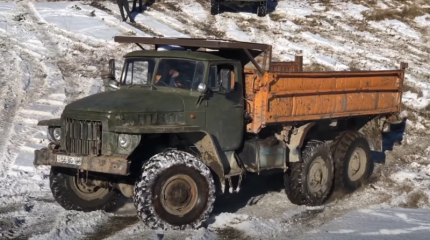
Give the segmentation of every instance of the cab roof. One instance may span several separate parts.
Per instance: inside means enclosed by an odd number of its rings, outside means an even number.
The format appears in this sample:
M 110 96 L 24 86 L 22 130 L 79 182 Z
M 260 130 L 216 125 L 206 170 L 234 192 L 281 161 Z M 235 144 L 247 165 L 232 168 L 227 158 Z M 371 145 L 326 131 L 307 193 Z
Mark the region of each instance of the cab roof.
M 205 52 L 181 50 L 164 51 L 150 50 L 137 50 L 139 51 L 134 51 L 127 54 L 123 56 L 126 58 L 135 57 L 160 57 L 177 58 L 181 58 L 197 60 L 204 61 L 209 61 L 236 60 L 234 59 L 230 59 L 221 57 L 216 55 L 211 52 Z
M 141 44 L 152 45 L 157 49 L 161 46 L 172 45 L 184 48 L 193 52 L 199 49 L 214 50 L 219 50 L 208 53 L 200 53 L 196 52 L 192 53 L 182 52 L 184 53 L 175 52 L 175 54 L 167 53 L 156 53 L 156 56 L 186 58 L 190 58 L 198 60 L 239 60 L 244 66 L 251 62 L 257 69 L 260 75 L 264 74 L 264 69 L 270 69 L 272 54 L 272 46 L 267 44 L 254 43 L 250 42 L 244 42 L 221 39 L 184 38 L 164 38 L 127 36 L 114 36 L 114 42 L 123 43 L 134 43 L 144 50 Z M 256 58 L 263 53 L 263 60 L 260 65 L 256 60 Z

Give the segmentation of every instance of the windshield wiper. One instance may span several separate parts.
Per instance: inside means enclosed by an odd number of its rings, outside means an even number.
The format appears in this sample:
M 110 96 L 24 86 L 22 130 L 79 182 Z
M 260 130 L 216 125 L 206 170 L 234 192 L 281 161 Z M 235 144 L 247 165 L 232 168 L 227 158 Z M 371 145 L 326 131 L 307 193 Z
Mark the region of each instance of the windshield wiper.
M 172 87 L 167 84 L 163 81 L 158 81 L 162 83 L 170 89 L 174 91 L 172 92 L 176 92 L 175 88 Z M 158 82 L 157 81 L 157 83 L 158 83 Z

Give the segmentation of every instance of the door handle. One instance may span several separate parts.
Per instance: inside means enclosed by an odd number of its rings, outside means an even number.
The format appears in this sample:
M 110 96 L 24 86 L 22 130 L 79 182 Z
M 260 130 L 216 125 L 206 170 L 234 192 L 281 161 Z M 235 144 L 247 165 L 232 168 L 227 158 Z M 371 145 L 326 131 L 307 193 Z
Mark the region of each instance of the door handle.
M 241 104 L 235 104 L 234 103 L 233 108 L 241 108 L 244 106 Z

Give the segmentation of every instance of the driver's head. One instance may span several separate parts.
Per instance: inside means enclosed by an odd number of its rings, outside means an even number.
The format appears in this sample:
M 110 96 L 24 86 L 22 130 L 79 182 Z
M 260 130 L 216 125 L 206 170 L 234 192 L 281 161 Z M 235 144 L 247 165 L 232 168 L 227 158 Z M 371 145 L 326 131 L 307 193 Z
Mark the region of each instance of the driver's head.
M 175 75 L 175 76 L 179 74 L 179 72 L 177 68 L 174 66 L 176 65 L 175 62 L 169 61 L 167 61 L 164 66 L 165 67 L 165 71 L 166 71 L 171 75 Z
M 175 69 L 177 68 L 170 68 L 169 73 L 171 75 L 174 77 L 178 76 L 179 74 L 179 72 Z
M 179 73 L 179 72 L 175 64 L 169 64 L 168 67 L 169 74 L 175 77 L 180 74 Z

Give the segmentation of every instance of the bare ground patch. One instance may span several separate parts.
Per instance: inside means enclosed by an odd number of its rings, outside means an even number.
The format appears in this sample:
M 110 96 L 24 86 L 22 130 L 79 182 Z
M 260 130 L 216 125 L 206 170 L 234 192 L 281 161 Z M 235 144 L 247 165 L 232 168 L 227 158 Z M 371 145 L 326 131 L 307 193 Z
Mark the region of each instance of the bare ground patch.
M 210 19 L 206 22 L 202 21 L 199 21 L 191 19 L 184 14 L 176 14 L 184 11 L 179 6 L 174 3 L 170 2 L 166 2 L 162 3 L 157 3 L 153 4 L 152 8 L 156 9 L 156 10 L 166 14 L 171 14 L 169 15 L 175 14 L 175 19 L 187 26 L 189 26 L 190 30 L 184 29 L 176 29 L 187 34 L 192 37 L 215 38 L 226 38 L 225 33 L 216 28 L 214 19 Z M 193 28 L 202 32 L 200 33 L 193 31 Z
M 419 208 L 423 206 L 428 206 L 429 204 L 429 198 L 427 194 L 420 190 L 416 190 L 418 191 L 414 191 L 408 194 L 406 202 L 399 205 L 400 207 L 407 208 Z
M 242 231 L 231 227 L 227 227 L 225 228 L 216 230 L 215 232 L 217 233 L 218 237 L 218 239 L 223 240 L 228 240 L 232 239 L 241 240 L 245 240 L 249 239 L 249 236 L 246 235 L 245 232 Z
M 395 19 L 405 21 L 411 20 L 419 16 L 430 13 L 430 8 L 424 7 L 414 2 L 410 3 L 405 1 L 404 0 L 402 6 L 394 8 L 386 8 L 388 9 L 383 8 L 375 7 L 370 10 L 362 12 L 362 14 L 366 20 L 371 21 L 379 21 L 387 19 Z

